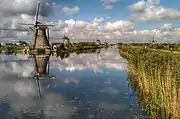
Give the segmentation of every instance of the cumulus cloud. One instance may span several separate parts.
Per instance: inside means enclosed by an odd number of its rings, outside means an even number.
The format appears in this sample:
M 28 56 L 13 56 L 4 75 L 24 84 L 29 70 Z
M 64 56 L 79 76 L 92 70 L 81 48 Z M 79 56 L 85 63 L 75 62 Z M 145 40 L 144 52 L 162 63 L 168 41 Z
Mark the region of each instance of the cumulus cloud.
M 106 9 L 112 9 L 114 7 L 114 3 L 115 4 L 120 0 L 100 0 L 101 3 L 105 10 Z
M 152 34 L 157 34 L 159 38 L 162 37 L 165 39 L 168 39 L 173 36 L 173 39 L 178 39 L 179 35 L 179 29 L 174 27 L 170 29 L 171 28 L 160 28 L 149 30 L 137 30 L 133 22 L 131 21 L 120 20 L 112 21 L 106 21 L 111 17 L 96 17 L 89 21 L 77 20 L 72 19 L 66 20 L 62 20 L 51 22 L 46 22 L 46 17 L 50 15 L 51 12 L 57 11 L 57 5 L 53 3 L 51 4 L 45 0 L 40 0 L 42 6 L 46 5 L 45 9 L 40 10 L 47 10 L 47 14 L 41 13 L 40 20 L 41 21 L 48 24 L 55 24 L 55 26 L 50 28 L 50 42 L 61 42 L 61 38 L 66 34 L 73 42 L 86 41 L 96 41 L 98 37 L 102 43 L 106 42 L 110 43 L 129 42 L 146 42 L 152 39 Z M 17 23 L 34 23 L 35 19 L 34 14 L 35 16 L 36 0 L 26 0 L 24 1 L 18 0 L 10 2 L 3 0 L 0 8 L 2 11 L 0 14 L 0 29 L 2 28 L 13 29 L 17 30 L 0 30 L 0 42 L 13 42 L 18 40 L 22 40 L 28 42 L 32 42 L 32 38 L 34 37 L 34 33 L 26 26 L 21 26 Z M 161 6 L 151 7 L 150 9 L 144 1 L 140 1 L 135 4 L 130 6 L 130 8 L 133 12 L 132 16 L 134 21 L 135 20 L 147 21 L 152 20 L 159 20 L 171 18 L 179 17 L 179 12 L 174 10 L 165 8 Z M 78 13 L 80 9 L 78 6 L 71 7 L 66 7 L 59 9 L 66 14 L 71 14 Z M 102 0 L 103 5 L 113 4 L 119 1 L 116 0 Z M 3 7 L 7 5 L 9 7 Z M 164 39 L 163 42 L 167 42 Z M 21 5 L 22 7 L 17 7 Z
M 122 36 L 121 31 L 127 30 L 131 30 L 134 28 L 133 23 L 132 23 L 128 21 L 122 21 L 108 22 L 104 24 L 103 21 L 106 19 L 104 18 L 95 17 L 92 21 L 88 22 L 86 21 L 69 19 L 64 21 L 60 20 L 56 22 L 45 22 L 48 24 L 56 24 L 56 26 L 50 28 L 50 37 L 52 42 L 58 41 L 59 42 L 61 38 L 64 34 L 66 31 L 66 35 L 68 35 L 72 40 L 73 38 L 73 42 L 84 41 L 89 41 L 96 40 L 97 32 L 98 30 L 99 38 L 100 39 L 117 39 L 115 35 L 115 32 L 119 32 L 119 36 Z M 16 39 L 21 40 L 27 41 L 31 41 L 33 36 L 33 32 L 29 30 L 28 32 L 28 26 L 21 26 L 16 23 L 34 23 L 33 20 L 34 20 L 33 17 L 32 17 L 28 15 L 22 14 L 18 17 L 13 17 L 13 19 L 7 19 L 1 26 L 2 28 L 19 29 L 24 30 L 24 32 L 22 31 L 2 31 L 1 34 L 1 41 L 7 42 L 7 38 L 5 37 L 8 37 L 11 41 Z M 45 19 L 41 18 L 42 21 Z M 101 41 L 104 42 L 106 41 Z
M 32 16 L 35 15 L 36 12 L 37 0 L 1 0 L 0 7 L 1 14 L 4 16 L 15 16 L 19 14 L 27 14 Z M 46 1 L 48 0 L 38 0 L 41 4 L 40 11 L 40 15 L 43 16 L 48 16 L 54 13 L 53 9 L 54 11 L 54 4 L 51 4 Z
M 52 28 L 52 31 L 54 30 L 53 29 L 57 29 L 61 28 L 62 31 L 60 32 L 59 30 L 59 34 L 58 36 L 64 32 L 66 32 L 69 37 L 75 42 L 80 41 L 89 41 L 96 40 L 97 32 L 99 37 L 98 38 L 103 40 L 104 43 L 106 39 L 112 39 L 116 40 L 115 32 L 120 32 L 119 35 L 120 36 L 122 36 L 122 31 L 132 31 L 134 28 L 134 24 L 128 21 L 124 21 L 120 20 L 119 21 L 103 23 L 103 20 L 104 22 L 105 18 L 100 18 L 96 17 L 90 22 L 85 21 L 77 20 L 76 21 L 72 19 L 63 21 L 59 21 L 60 25 L 58 25 Z M 52 32 L 52 34 L 50 35 L 55 36 L 55 32 Z M 109 42 L 110 40 L 109 41 L 107 40 L 106 42 Z M 64 27 L 64 28 L 62 27 L 63 25 Z
M 95 18 L 90 22 L 78 20 L 74 20 L 72 19 L 63 21 L 61 20 L 53 23 L 58 25 L 51 28 L 50 29 L 50 41 L 53 42 L 61 42 L 61 38 L 63 37 L 65 32 L 68 37 L 73 41 L 71 42 L 88 41 L 92 41 L 97 39 L 97 33 L 98 35 L 98 39 L 100 39 L 102 43 L 105 42 L 111 43 L 126 42 L 146 42 L 152 39 L 152 34 L 157 34 L 160 36 L 158 37 L 163 37 L 170 40 L 168 42 L 172 40 L 168 39 L 172 36 L 174 37 L 177 36 L 174 40 L 178 39 L 180 29 L 174 27 L 170 28 L 171 24 L 168 28 L 165 24 L 166 27 L 159 28 L 150 30 L 136 30 L 133 23 L 128 21 L 122 21 L 108 22 L 104 24 L 101 22 L 103 22 L 103 18 Z M 28 27 L 26 26 L 19 26 L 17 25 L 17 21 L 23 22 L 32 17 L 28 16 L 26 17 L 22 16 L 21 17 L 13 19 L 14 23 L 9 19 L 10 24 L 7 23 L 7 26 L 5 23 L 3 27 L 16 28 L 20 29 L 24 29 L 24 31 L 4 31 L 0 32 L 1 42 L 6 42 L 10 39 L 10 42 L 18 40 L 22 40 L 31 42 L 33 37 L 33 32 L 29 30 L 30 31 L 27 31 Z M 163 40 L 162 40 L 162 42 L 167 42 Z
M 106 42 L 110 43 L 129 42 L 148 42 L 151 38 L 152 40 L 152 34 L 156 34 L 159 38 L 162 37 L 169 40 L 168 42 L 172 40 L 169 39 L 172 35 L 177 41 L 179 34 L 180 30 L 179 29 L 174 27 L 170 28 L 170 24 L 168 28 L 166 24 L 166 28 L 158 28 L 147 30 L 137 30 L 132 22 L 128 21 L 119 20 L 115 21 L 105 22 L 106 18 L 99 17 L 95 17 L 92 21 L 75 20 L 71 19 L 67 20 L 61 20 L 54 22 L 46 22 L 44 23 L 51 24 L 56 24 L 55 26 L 50 28 L 50 41 L 53 42 L 61 42 L 61 38 L 63 37 L 65 33 L 73 41 L 71 42 L 88 41 L 96 41 L 98 35 L 98 39 L 100 39 L 102 43 Z M 22 30 L 20 31 L 1 31 L 0 34 L 1 42 L 6 42 L 9 40 L 10 42 L 18 40 L 22 40 L 32 42 L 33 35 L 34 35 L 32 31 L 28 30 L 28 26 L 21 26 L 16 23 L 33 23 L 34 18 L 31 16 L 25 14 L 21 14 L 21 15 L 14 17 L 13 18 L 13 19 L 9 18 L 4 20 L 1 25 L 1 28 L 20 29 Z M 45 21 L 43 17 L 39 18 L 43 21 Z M 162 40 L 162 42 L 166 42 L 165 40 Z
M 128 21 L 116 21 L 114 22 L 107 22 L 107 24 L 105 24 L 103 29 L 106 31 L 113 31 L 111 32 L 116 31 L 120 31 L 133 30 L 134 28 L 133 23 L 132 23 Z
M 161 20 L 176 20 L 180 18 L 180 11 L 178 9 L 166 8 L 162 6 L 151 6 L 148 4 L 143 0 L 142 0 L 140 1 L 139 1 L 135 3 L 134 4 L 129 6 L 129 7 L 132 11 L 131 18 L 132 16 L 134 20 L 144 21 Z
M 28 26 L 21 26 L 17 24 L 20 23 L 34 23 L 37 4 L 37 0 L 5 0 L 1 0 L 0 7 L 0 23 L 1 21 L 0 28 L 0 34 L 1 42 L 6 42 L 19 39 L 20 40 L 22 39 L 27 41 L 27 40 L 32 38 L 33 37 L 32 34 L 29 29 Z M 56 4 L 52 3 L 48 3 L 47 0 L 38 0 L 41 3 L 40 8 L 40 15 L 39 20 L 43 20 L 47 17 L 54 15 L 57 10 Z M 1 30 L 5 28 L 6 29 L 12 29 L 10 30 Z
M 75 6 L 71 8 L 69 7 L 63 7 L 62 10 L 63 12 L 70 15 L 78 13 L 80 10 L 81 9 L 77 6 Z
M 136 3 L 128 7 L 133 11 L 136 12 L 144 12 L 145 9 L 147 4 L 146 3 L 146 2 L 142 0 L 140 1 L 139 1 Z

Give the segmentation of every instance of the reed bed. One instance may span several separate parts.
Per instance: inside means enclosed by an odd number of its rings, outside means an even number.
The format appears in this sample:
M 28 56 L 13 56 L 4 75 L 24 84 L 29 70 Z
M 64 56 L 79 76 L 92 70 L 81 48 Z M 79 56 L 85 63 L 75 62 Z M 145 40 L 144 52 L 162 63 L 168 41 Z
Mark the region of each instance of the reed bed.
M 123 46 L 134 47 L 141 47 L 146 48 L 144 47 L 148 48 L 157 49 L 166 50 L 170 50 L 171 46 L 172 47 L 174 51 L 180 51 L 180 44 L 159 44 L 145 43 L 140 43 L 142 44 L 138 43 L 133 43 L 131 44 L 123 44 Z
M 165 53 L 158 50 L 153 50 L 149 48 L 137 47 L 125 46 L 121 45 L 123 46 L 120 46 L 120 55 L 127 59 L 128 60 L 129 70 L 129 75 L 130 77 L 129 81 L 132 87 L 136 89 L 138 96 L 138 100 L 139 102 L 142 106 L 143 110 L 150 118 L 155 119 L 180 119 L 180 56 L 176 55 L 172 55 L 171 53 Z

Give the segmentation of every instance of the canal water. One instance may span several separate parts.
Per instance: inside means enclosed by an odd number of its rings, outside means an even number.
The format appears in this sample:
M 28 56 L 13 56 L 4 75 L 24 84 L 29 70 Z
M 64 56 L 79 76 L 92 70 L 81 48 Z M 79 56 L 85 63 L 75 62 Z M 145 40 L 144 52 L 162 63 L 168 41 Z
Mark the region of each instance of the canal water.
M 115 48 L 109 48 L 107 49 L 103 49 L 99 52 L 78 54 L 74 53 L 70 54 L 65 57 L 53 56 L 29 56 L 20 54 L 14 55 L 9 55 L 1 54 L 0 57 L 0 119 L 146 119 L 137 100 L 136 91 L 130 87 L 128 80 L 128 74 L 127 61 L 120 56 L 118 50 Z M 38 71 L 39 74 L 34 73 Z

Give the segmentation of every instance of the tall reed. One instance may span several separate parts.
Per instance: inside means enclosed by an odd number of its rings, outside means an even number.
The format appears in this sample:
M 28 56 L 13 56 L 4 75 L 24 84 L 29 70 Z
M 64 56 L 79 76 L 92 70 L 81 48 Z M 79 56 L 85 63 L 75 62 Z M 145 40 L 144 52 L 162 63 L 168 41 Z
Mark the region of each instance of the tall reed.
M 137 90 L 138 98 L 139 103 L 141 104 L 144 111 L 147 115 L 153 119 L 179 119 L 180 117 L 180 63 L 180 56 L 162 52 L 157 50 L 152 50 L 148 48 L 142 48 L 127 46 L 122 46 L 124 45 L 120 46 L 120 55 L 127 59 L 128 60 L 129 70 L 129 74 L 130 78 L 129 81 L 132 87 L 136 89 Z

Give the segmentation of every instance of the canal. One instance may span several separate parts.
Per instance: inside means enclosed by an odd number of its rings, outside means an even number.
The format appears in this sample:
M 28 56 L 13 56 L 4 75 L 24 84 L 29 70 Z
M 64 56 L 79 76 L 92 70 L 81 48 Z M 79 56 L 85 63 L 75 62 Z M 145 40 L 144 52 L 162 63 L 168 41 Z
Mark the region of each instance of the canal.
M 119 50 L 115 48 L 110 48 L 106 49 L 101 49 L 101 51 L 93 53 L 86 53 L 78 54 L 74 53 L 70 54 L 65 57 L 55 56 L 29 56 L 20 54 L 14 55 L 10 55 L 0 54 L 0 119 L 143 119 L 147 118 L 143 112 L 137 96 L 137 91 L 130 85 L 128 73 L 128 62 L 119 54 Z M 36 73 L 34 73 L 38 71 L 38 77 Z

